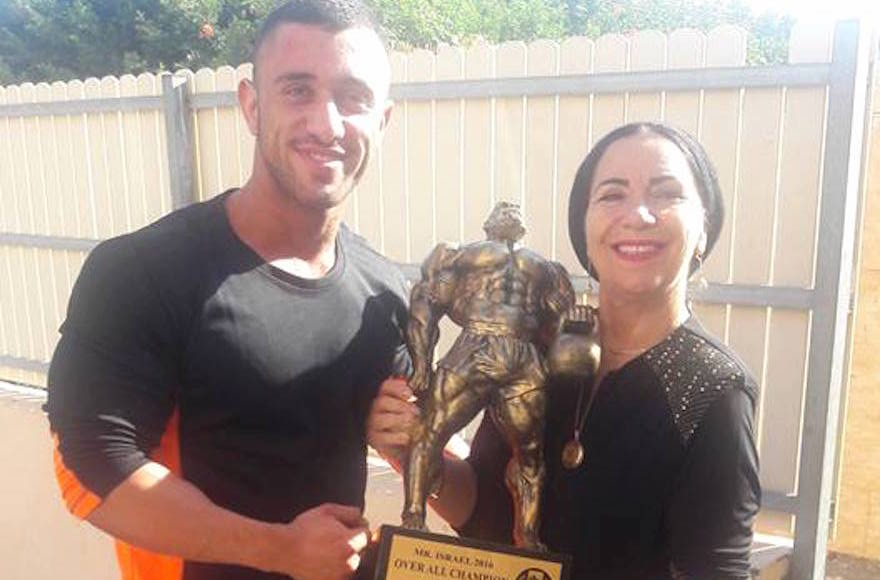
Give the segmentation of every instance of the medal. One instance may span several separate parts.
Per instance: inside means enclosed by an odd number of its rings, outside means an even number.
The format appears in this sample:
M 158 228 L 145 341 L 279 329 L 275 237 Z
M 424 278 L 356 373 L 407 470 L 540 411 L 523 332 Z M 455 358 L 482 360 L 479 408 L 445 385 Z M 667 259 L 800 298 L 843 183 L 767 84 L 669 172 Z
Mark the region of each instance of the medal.
M 562 451 L 561 460 L 563 467 L 572 470 L 578 468 L 583 462 L 585 453 L 583 447 L 578 438 L 576 433 L 574 438 L 570 439 L 564 446 Z
M 585 457 L 585 450 L 583 444 L 581 443 L 580 436 L 593 403 L 600 381 L 598 377 L 593 377 L 594 386 L 591 390 L 585 406 L 582 407 L 587 381 L 583 380 L 580 385 L 577 402 L 575 406 L 575 412 L 572 438 L 567 441 L 563 447 L 561 455 L 561 462 L 564 468 L 570 470 L 574 470 L 578 468 L 583 464 Z

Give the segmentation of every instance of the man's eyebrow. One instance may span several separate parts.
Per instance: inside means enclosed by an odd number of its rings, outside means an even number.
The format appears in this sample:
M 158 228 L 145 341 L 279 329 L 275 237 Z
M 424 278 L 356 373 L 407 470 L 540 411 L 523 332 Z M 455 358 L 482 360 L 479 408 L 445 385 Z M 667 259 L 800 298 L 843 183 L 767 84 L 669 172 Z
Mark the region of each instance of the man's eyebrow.
M 316 77 L 313 74 L 304 72 L 291 72 L 280 75 L 274 79 L 274 84 L 283 84 L 289 82 L 299 81 L 306 80 L 312 80 Z

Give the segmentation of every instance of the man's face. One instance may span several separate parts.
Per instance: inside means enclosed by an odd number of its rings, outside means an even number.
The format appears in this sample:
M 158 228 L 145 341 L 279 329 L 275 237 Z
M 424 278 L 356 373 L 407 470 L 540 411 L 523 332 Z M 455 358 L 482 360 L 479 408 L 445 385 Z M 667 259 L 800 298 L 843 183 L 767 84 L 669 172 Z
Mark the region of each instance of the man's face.
M 316 210 L 325 210 L 339 205 L 354 187 L 365 170 L 371 149 L 379 141 L 390 114 L 391 105 L 388 99 L 389 67 L 385 50 L 375 32 L 361 26 L 333 32 L 321 27 L 301 24 L 282 24 L 266 39 L 256 55 L 256 77 L 252 83 L 243 83 L 238 90 L 242 108 L 250 129 L 257 139 L 256 164 L 262 164 L 282 195 L 301 206 Z

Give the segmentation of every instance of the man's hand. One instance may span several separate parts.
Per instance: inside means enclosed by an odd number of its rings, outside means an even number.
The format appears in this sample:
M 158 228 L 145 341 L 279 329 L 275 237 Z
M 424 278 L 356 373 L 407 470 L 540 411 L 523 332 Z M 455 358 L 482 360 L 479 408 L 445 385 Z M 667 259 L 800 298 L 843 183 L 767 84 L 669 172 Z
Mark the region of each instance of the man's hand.
M 411 432 L 419 416 L 419 408 L 414 404 L 415 398 L 412 391 L 405 380 L 398 378 L 391 378 L 382 383 L 376 397 L 373 401 L 367 421 L 367 442 L 383 457 L 399 470 L 411 442 Z
M 298 580 L 324 579 L 333 580 L 350 578 L 360 563 L 359 553 L 368 543 L 369 533 L 368 524 L 357 507 L 327 503 L 302 513 L 288 524 L 276 527 L 277 534 L 273 542 L 276 549 L 272 570 L 286 574 Z
M 409 386 L 416 397 L 421 397 L 428 389 L 430 381 L 430 374 L 427 368 L 423 365 L 415 364 L 413 373 L 409 380 Z

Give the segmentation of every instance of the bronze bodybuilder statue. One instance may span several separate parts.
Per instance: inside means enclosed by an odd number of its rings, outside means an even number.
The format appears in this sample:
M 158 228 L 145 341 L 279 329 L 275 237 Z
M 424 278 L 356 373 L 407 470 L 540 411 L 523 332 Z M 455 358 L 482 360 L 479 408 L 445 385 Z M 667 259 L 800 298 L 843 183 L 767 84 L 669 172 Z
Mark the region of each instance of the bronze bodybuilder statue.
M 402 518 L 403 527 L 425 529 L 425 507 L 427 496 L 438 491 L 441 484 L 442 449 L 452 435 L 464 427 L 485 407 L 514 452 L 506 472 L 506 483 L 515 503 L 514 543 L 518 546 L 541 550 L 539 505 L 544 477 L 543 444 L 545 397 L 543 387 L 549 370 L 544 356 L 559 331 L 564 316 L 575 303 L 575 294 L 564 267 L 515 244 L 525 233 L 518 205 L 502 202 L 497 204 L 483 226 L 488 239 L 458 247 L 439 243 L 422 266 L 422 280 L 413 288 L 407 337 L 414 368 L 410 383 L 422 406 L 422 418 L 413 435 L 413 442 L 404 472 L 405 502 Z M 439 335 L 438 322 L 446 314 L 463 330 L 449 351 L 432 372 L 432 355 Z

